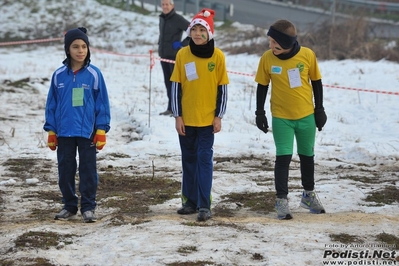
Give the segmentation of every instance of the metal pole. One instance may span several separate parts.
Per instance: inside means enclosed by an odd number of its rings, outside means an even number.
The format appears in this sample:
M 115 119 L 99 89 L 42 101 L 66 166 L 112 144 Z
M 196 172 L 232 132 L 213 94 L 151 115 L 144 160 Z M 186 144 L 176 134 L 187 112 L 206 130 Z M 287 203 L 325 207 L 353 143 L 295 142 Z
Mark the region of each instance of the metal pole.
M 335 14 L 336 4 L 336 0 L 333 0 L 331 8 L 332 20 L 332 24 L 330 28 L 329 45 L 329 59 L 332 59 L 333 55 L 332 48 L 332 43 L 334 31 L 335 25 Z
M 183 14 L 186 15 L 186 2 L 188 1 L 184 0 L 183 1 Z
M 153 63 L 154 58 L 153 57 L 153 52 L 154 51 L 150 50 L 150 65 L 149 82 L 149 97 L 148 114 L 148 126 L 150 129 L 150 125 L 151 109 L 151 78 Z
M 333 0 L 331 8 L 332 20 L 332 24 L 334 27 L 335 23 L 335 19 L 336 5 L 336 0 Z
M 196 0 L 196 13 L 200 12 L 199 11 L 199 0 Z

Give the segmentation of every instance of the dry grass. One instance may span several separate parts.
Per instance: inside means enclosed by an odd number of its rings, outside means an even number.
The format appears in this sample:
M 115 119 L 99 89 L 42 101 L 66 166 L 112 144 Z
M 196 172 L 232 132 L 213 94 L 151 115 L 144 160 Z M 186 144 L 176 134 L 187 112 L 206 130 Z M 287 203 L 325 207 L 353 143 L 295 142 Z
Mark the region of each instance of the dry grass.
M 372 33 L 376 30 L 362 17 L 353 17 L 344 23 L 332 25 L 329 21 L 324 23 L 318 28 L 312 29 L 306 32 L 298 31 L 298 41 L 300 45 L 311 48 L 316 54 L 319 60 L 331 60 L 360 59 L 374 61 L 384 59 L 395 62 L 399 62 L 399 38 L 393 39 L 377 39 Z M 220 46 L 224 52 L 231 54 L 256 54 L 260 56 L 268 49 L 267 31 L 257 28 L 237 33 L 237 29 L 233 30 L 223 29 L 223 33 L 218 36 L 219 40 Z

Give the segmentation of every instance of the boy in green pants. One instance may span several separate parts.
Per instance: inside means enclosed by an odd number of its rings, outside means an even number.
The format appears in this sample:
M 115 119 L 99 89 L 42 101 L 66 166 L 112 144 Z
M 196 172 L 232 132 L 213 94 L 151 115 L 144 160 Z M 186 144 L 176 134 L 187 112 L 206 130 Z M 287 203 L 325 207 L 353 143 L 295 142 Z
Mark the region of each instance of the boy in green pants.
M 276 148 L 276 157 L 274 173 L 275 177 L 276 201 L 276 211 L 279 219 L 292 219 L 287 197 L 288 193 L 288 185 L 289 165 L 292 160 L 294 136 L 297 143 L 297 150 L 300 160 L 300 167 L 303 190 L 300 206 L 308 209 L 313 213 L 326 213 L 314 190 L 314 149 L 316 126 L 320 132 L 327 120 L 323 105 L 323 91 L 320 73 L 315 53 L 307 47 L 301 47 L 297 41 L 297 34 L 295 26 L 289 20 L 278 20 L 270 27 L 268 34 L 270 50 L 266 51 L 260 59 L 255 80 L 257 84 L 257 100 L 256 121 L 257 127 L 265 133 L 268 133 L 268 123 L 265 113 L 264 106 L 270 81 L 272 83 L 271 98 L 271 107 L 273 136 Z

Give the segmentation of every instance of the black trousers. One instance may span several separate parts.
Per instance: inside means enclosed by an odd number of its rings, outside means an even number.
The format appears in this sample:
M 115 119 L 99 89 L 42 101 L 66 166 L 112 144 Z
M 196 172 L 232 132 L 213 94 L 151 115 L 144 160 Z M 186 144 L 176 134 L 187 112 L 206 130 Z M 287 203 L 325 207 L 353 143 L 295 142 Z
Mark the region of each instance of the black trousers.
M 167 110 L 171 111 L 171 87 L 172 83 L 170 80 L 170 78 L 172 74 L 174 68 L 174 64 L 172 63 L 161 61 L 162 71 L 163 69 L 164 80 L 165 86 L 167 93 L 168 101 Z M 170 60 L 175 60 L 173 59 L 172 59 Z
M 289 166 L 293 155 L 283 155 L 281 156 L 276 156 L 275 167 L 274 171 L 275 177 L 275 184 L 276 194 L 277 198 L 287 198 L 288 192 L 288 186 Z M 303 189 L 309 191 L 314 190 L 314 184 L 315 186 L 314 177 L 314 156 L 299 155 L 300 159 L 300 164 L 301 178 Z

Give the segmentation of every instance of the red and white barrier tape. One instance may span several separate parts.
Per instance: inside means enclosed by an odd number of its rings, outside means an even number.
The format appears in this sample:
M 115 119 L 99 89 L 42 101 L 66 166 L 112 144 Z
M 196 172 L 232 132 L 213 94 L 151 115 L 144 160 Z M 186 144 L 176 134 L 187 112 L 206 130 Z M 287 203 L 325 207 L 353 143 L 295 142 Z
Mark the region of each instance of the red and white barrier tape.
M 226 72 L 238 75 L 249 76 L 254 77 L 255 75 L 255 74 L 241 73 L 243 72 L 229 71 L 229 70 Z
M 160 57 L 155 58 L 151 49 L 149 55 L 139 54 L 123 54 L 94 48 L 90 48 L 94 51 L 97 51 L 101 53 L 116 55 L 120 56 L 139 57 L 150 57 L 151 62 L 150 64 L 150 68 L 154 67 L 155 61 L 153 60 L 157 60 L 170 63 L 175 63 L 174 60 L 159 58 Z M 323 84 L 324 87 L 356 91 L 366 92 L 399 96 L 399 92 L 382 91 L 380 90 L 366 89 L 347 87 Z M 23 44 L 28 44 L 48 42 L 58 41 L 63 40 L 63 36 L 62 38 L 37 39 L 35 40 L 16 41 L 12 42 L 0 42 L 0 46 L 18 45 Z M 232 71 L 226 71 L 229 73 L 238 75 L 254 77 L 256 75 L 247 73 Z
M 137 57 L 150 57 L 150 55 L 146 54 L 124 54 L 110 51 L 98 49 L 96 48 L 92 48 L 91 46 L 90 50 L 92 51 L 96 51 L 104 54 L 108 54 L 120 56 Z
M 165 59 L 158 57 L 159 58 L 154 58 L 160 61 L 171 63 L 173 63 L 174 65 L 175 61 L 174 60 L 166 59 Z
M 350 90 L 366 92 L 377 93 L 382 94 L 395 95 L 399 95 L 399 92 L 393 92 L 377 90 L 368 89 L 364 89 L 356 88 L 346 87 L 331 85 L 327 85 L 323 84 L 324 87 L 327 87 L 339 89 Z
M 43 39 L 29 40 L 22 41 L 4 42 L 0 42 L 0 46 L 16 45 L 25 44 L 39 43 L 48 42 L 59 41 L 64 39 L 62 38 L 51 38 L 47 39 Z

